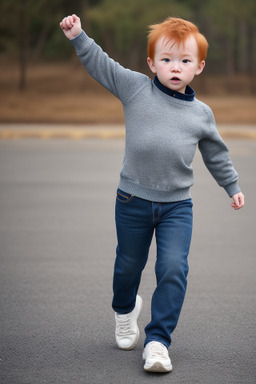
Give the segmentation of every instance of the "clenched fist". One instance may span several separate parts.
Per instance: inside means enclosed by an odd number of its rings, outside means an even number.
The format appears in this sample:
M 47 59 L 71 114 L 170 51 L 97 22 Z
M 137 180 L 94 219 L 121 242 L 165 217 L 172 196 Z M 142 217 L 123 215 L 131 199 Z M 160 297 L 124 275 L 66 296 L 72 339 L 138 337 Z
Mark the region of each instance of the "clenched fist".
M 68 39 L 72 39 L 80 34 L 82 30 L 81 26 L 81 22 L 79 17 L 74 14 L 72 16 L 68 16 L 63 19 L 60 23 L 60 26 L 63 31 L 65 35 Z

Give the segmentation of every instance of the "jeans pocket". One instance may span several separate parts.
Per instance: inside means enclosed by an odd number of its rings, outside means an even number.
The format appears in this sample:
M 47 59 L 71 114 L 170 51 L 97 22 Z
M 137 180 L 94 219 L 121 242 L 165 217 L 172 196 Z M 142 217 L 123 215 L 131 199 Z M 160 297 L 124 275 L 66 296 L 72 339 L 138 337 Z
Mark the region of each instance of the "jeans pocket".
M 133 200 L 134 196 L 134 195 L 127 193 L 119 189 L 118 188 L 116 197 L 117 201 L 118 201 L 122 203 L 129 203 Z

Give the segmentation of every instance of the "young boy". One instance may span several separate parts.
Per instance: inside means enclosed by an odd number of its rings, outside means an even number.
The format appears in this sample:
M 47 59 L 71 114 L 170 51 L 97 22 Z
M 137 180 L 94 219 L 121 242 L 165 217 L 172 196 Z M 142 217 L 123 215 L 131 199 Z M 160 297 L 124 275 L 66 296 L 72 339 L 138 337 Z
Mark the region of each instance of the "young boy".
M 178 18 L 169 18 L 161 24 L 151 26 L 148 41 L 148 64 L 152 72 L 156 75 L 153 81 L 147 76 L 124 68 L 108 56 L 81 28 L 80 19 L 75 15 L 64 18 L 60 25 L 66 36 L 71 40 L 82 63 L 90 74 L 100 83 L 121 100 L 124 109 L 126 128 L 126 142 L 125 153 L 117 192 L 115 217 L 118 242 L 117 246 L 113 285 L 113 308 L 115 312 L 116 329 L 115 333 L 116 343 L 120 349 L 129 350 L 135 347 L 139 339 L 139 330 L 137 322 L 142 306 L 142 299 L 137 294 L 143 269 L 147 261 L 150 244 L 155 232 L 157 247 L 156 271 L 157 286 L 152 298 L 150 323 L 145 328 L 146 337 L 143 355 L 145 371 L 168 372 L 172 370 L 172 366 L 168 351 L 171 341 L 171 335 L 177 324 L 186 290 L 188 267 L 188 256 L 192 231 L 192 202 L 189 189 L 193 184 L 193 170 L 191 166 L 197 145 L 207 167 L 220 186 L 233 198 L 232 207 L 237 210 L 244 205 L 244 197 L 237 183 L 238 175 L 234 169 L 226 146 L 217 132 L 213 115 L 209 107 L 196 99 L 194 91 L 188 84 L 203 71 L 208 45 L 206 39 L 199 32 L 194 24 Z

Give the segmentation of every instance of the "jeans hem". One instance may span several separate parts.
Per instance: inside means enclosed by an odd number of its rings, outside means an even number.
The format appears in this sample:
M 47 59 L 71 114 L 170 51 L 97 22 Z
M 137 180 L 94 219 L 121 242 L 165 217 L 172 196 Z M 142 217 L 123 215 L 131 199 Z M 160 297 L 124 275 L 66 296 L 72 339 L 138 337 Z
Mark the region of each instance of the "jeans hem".
M 135 306 L 136 305 L 129 307 L 132 309 L 126 310 L 117 310 L 117 308 L 116 308 L 112 306 L 112 307 L 115 312 L 116 313 L 122 315 L 128 314 L 132 312 L 134 310 Z
M 156 341 L 154 342 L 159 342 L 164 345 L 167 349 L 170 347 L 171 343 L 172 342 L 168 343 L 164 340 L 159 338 L 154 338 L 150 339 L 146 339 L 144 345 L 145 348 L 146 346 L 149 342 L 151 342 Z

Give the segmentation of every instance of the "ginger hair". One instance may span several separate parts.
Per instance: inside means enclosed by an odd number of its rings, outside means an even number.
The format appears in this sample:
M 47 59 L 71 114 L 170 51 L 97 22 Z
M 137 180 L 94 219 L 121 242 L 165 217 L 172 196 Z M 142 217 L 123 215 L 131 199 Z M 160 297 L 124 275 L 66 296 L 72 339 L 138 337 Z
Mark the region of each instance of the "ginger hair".
M 179 18 L 170 17 L 161 23 L 149 26 L 148 43 L 148 57 L 154 60 L 156 43 L 160 38 L 164 37 L 168 40 L 173 40 L 179 45 L 184 44 L 187 38 L 191 35 L 193 35 L 197 43 L 198 49 L 198 58 L 200 62 L 206 59 L 208 47 L 208 43 L 206 39 L 199 31 L 196 25 L 186 20 Z

